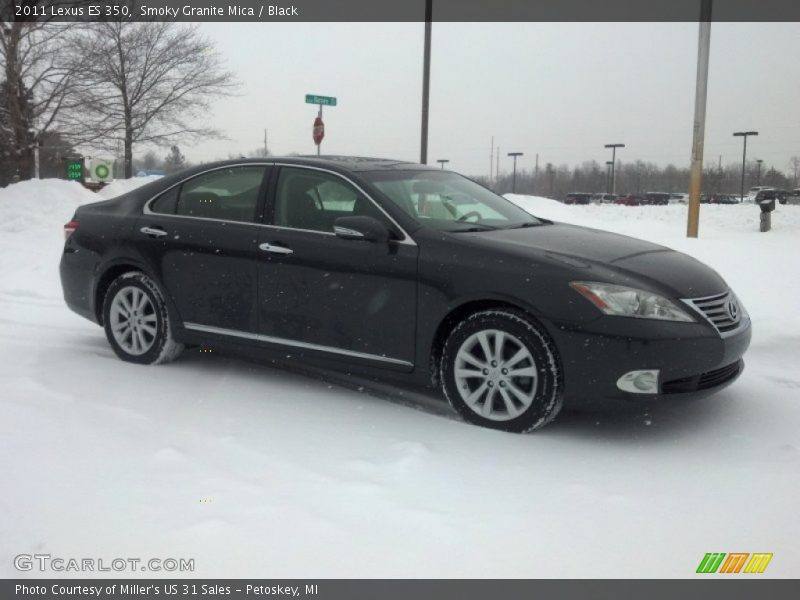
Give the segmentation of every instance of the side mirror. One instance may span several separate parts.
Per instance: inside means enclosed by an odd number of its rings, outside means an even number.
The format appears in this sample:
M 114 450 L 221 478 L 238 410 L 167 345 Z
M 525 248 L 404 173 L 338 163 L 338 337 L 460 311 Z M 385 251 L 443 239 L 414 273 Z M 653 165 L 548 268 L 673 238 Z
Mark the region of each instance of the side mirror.
M 340 217 L 335 219 L 333 229 L 336 236 L 344 239 L 374 242 L 388 242 L 391 236 L 390 230 L 385 225 L 375 218 L 368 216 L 349 216 L 347 217 Z

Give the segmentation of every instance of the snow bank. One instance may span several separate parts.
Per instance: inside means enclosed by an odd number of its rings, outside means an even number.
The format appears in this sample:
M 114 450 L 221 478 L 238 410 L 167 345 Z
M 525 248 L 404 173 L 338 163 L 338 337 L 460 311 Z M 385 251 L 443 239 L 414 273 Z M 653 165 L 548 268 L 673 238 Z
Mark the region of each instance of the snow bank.
M 55 223 L 62 225 L 71 217 L 77 207 L 84 203 L 98 200 L 97 196 L 78 183 L 57 179 L 23 181 L 0 189 L 0 231 L 11 233 L 25 232 L 50 227 Z
M 28 180 L 0 188 L 0 271 L 3 277 L 3 288 L 16 291 L 27 289 L 38 295 L 60 298 L 61 294 L 58 273 L 58 264 L 63 246 L 63 225 L 70 220 L 80 205 L 110 198 L 152 181 L 158 177 L 144 177 L 116 181 L 97 193 L 87 189 L 78 183 L 59 179 Z
M 665 238 L 680 238 L 685 236 L 688 205 L 672 204 L 664 206 L 629 206 L 610 204 L 567 205 L 551 199 L 534 196 L 507 194 L 505 197 L 532 214 L 551 220 L 599 228 L 634 235 L 639 232 L 640 237 L 656 232 Z M 700 238 L 705 239 L 720 239 L 743 234 L 759 234 L 759 209 L 752 204 L 725 205 L 703 204 L 700 213 Z M 794 235 L 800 230 L 800 207 L 795 205 L 778 205 L 773 214 L 773 233 L 790 232 Z
M 97 193 L 97 196 L 102 199 L 109 199 L 123 194 L 148 183 L 158 180 L 162 176 L 153 175 L 148 176 L 136 177 L 129 179 L 122 179 L 116 180 L 106 186 Z

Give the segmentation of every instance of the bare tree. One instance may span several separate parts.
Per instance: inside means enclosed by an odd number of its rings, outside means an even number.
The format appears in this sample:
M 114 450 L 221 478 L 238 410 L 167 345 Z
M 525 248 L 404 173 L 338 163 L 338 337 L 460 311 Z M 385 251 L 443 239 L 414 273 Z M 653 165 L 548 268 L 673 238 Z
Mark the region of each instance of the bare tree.
M 81 26 L 73 23 L 57 23 L 45 21 L 20 20 L 12 12 L 10 2 L 7 7 L 0 10 L 0 79 L 2 86 L 0 93 L 0 120 L 3 130 L 3 162 L 6 170 L 15 171 L 19 178 L 28 178 L 32 175 L 33 150 L 49 132 L 57 131 L 67 136 L 78 131 L 72 118 L 77 101 L 74 88 L 79 65 L 63 52 L 61 42 L 67 34 Z M 39 0 L 22 0 L 19 4 L 30 7 L 40 4 Z
M 219 136 L 217 132 L 206 126 L 206 116 L 211 100 L 233 92 L 237 85 L 233 75 L 223 67 L 223 62 L 210 41 L 199 34 L 196 26 L 149 22 L 101 22 L 93 24 L 90 31 L 73 39 L 73 53 L 81 58 L 83 66 L 81 96 L 84 106 L 84 120 L 104 141 L 105 147 L 114 148 L 121 142 L 124 149 L 124 177 L 132 176 L 133 149 L 136 144 L 167 145 L 200 137 Z

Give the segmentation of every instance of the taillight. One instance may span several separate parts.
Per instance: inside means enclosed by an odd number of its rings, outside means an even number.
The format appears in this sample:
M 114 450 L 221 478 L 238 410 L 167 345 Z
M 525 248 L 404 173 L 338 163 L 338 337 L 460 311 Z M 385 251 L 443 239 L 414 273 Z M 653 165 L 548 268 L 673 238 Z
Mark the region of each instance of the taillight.
M 66 241 L 69 237 L 78 229 L 79 222 L 75 220 L 71 220 L 66 224 L 64 226 L 64 235 Z

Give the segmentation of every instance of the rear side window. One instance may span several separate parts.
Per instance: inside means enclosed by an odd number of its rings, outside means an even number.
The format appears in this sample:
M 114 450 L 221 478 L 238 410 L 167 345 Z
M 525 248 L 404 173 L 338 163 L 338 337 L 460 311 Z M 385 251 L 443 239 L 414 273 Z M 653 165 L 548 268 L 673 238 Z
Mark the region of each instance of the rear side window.
M 151 210 L 156 213 L 231 221 L 253 222 L 255 220 L 261 186 L 267 170 L 267 166 L 256 165 L 252 166 L 231 167 L 208 172 L 191 179 L 159 196 L 151 206 Z
M 153 212 L 163 214 L 175 214 L 178 196 L 180 190 L 180 186 L 176 186 L 161 195 L 151 204 L 150 209 Z

